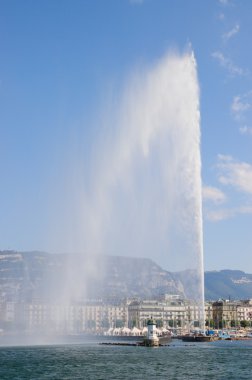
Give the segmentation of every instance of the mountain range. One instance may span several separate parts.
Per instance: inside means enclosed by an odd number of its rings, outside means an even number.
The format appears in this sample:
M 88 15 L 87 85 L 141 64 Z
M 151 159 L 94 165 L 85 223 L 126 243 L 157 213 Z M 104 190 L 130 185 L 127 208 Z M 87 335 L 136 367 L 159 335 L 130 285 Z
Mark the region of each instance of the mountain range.
M 163 269 L 153 261 L 149 259 L 117 256 L 102 256 L 97 259 L 100 268 L 99 275 L 94 278 L 90 277 L 86 285 L 88 297 L 95 299 L 100 298 L 105 299 L 114 298 L 121 299 L 129 297 L 153 298 L 166 294 L 177 294 L 183 296 L 191 297 L 187 290 L 192 289 L 195 278 L 195 273 L 189 270 L 181 272 L 170 272 Z M 70 256 L 65 254 L 52 254 L 44 252 L 30 252 L 0 251 L 0 301 L 33 302 L 44 302 L 57 300 L 61 295 L 62 289 L 66 289 L 68 274 L 67 270 Z M 222 270 L 205 272 L 205 300 L 230 299 L 247 299 L 252 298 L 252 275 L 239 270 Z M 78 263 L 78 256 L 70 257 Z

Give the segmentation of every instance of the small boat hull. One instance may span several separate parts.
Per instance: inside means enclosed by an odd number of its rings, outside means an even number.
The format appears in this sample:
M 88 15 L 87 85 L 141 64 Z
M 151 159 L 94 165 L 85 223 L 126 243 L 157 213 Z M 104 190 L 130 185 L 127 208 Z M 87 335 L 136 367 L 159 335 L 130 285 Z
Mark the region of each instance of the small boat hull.
M 209 342 L 214 341 L 214 338 L 212 336 L 202 335 L 186 335 L 182 337 L 182 341 L 187 342 Z

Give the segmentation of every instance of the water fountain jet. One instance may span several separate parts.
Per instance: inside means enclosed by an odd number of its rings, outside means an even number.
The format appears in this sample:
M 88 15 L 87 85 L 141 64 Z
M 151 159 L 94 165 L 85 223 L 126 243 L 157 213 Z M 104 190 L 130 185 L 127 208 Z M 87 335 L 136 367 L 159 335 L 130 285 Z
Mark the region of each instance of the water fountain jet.
M 30 305 L 36 317 L 36 306 L 41 313 L 43 307 L 49 317 L 47 321 L 48 333 L 75 331 L 84 331 L 86 321 L 83 314 L 85 298 L 92 297 L 88 285 L 102 275 L 102 267 L 98 268 L 100 254 L 120 255 L 151 258 L 169 272 L 180 271 L 183 278 L 185 296 L 195 301 L 200 309 L 201 328 L 204 328 L 204 289 L 201 184 L 200 133 L 199 93 L 196 64 L 193 54 L 187 52 L 183 54 L 169 54 L 150 67 L 143 67 L 134 73 L 128 81 L 123 92 L 116 92 L 118 98 L 111 103 L 110 111 L 103 119 L 103 134 L 100 141 L 96 141 L 95 149 L 89 163 L 89 169 L 84 172 L 80 169 L 82 160 L 77 160 L 76 166 L 71 164 L 71 171 L 76 171 L 76 182 L 67 174 L 64 166 L 64 178 L 67 178 L 67 190 L 61 192 L 62 199 L 58 201 L 61 208 L 67 207 L 59 223 L 61 233 L 59 240 L 54 225 L 52 229 L 55 240 L 62 241 L 68 252 L 78 250 L 80 254 L 62 258 L 62 265 L 49 262 L 48 267 L 57 268 L 44 277 L 45 288 L 41 287 L 39 295 L 51 303 L 47 305 Z M 68 233 L 62 233 L 65 227 L 64 222 L 70 226 Z M 33 318 L 28 321 L 34 329 Z M 46 327 L 43 323 L 43 340 Z M 37 261 L 44 262 L 43 257 Z
M 168 271 L 184 271 L 186 287 L 185 292 L 188 298 L 195 300 L 200 308 L 201 327 L 204 328 L 204 290 L 201 173 L 199 93 L 196 62 L 193 53 L 188 51 L 183 54 L 170 53 L 150 67 L 142 67 L 131 76 L 126 85 L 122 95 L 113 101 L 110 110 L 103 119 L 103 134 L 101 140 L 96 143 L 85 192 L 82 196 L 82 212 L 84 219 L 81 224 L 83 231 L 83 243 L 82 250 L 87 253 L 93 271 L 97 253 L 151 258 Z M 85 276 L 85 271 L 80 273 L 82 281 Z M 87 256 L 82 257 L 84 267 Z M 75 275 L 74 282 L 79 277 Z

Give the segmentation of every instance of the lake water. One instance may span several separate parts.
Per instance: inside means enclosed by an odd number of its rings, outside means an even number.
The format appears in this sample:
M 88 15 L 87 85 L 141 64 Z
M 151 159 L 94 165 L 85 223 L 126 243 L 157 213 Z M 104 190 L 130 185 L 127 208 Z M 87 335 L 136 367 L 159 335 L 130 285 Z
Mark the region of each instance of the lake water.
M 222 341 L 207 343 L 185 343 L 174 340 L 169 346 L 156 348 L 119 346 L 104 346 L 94 343 L 40 346 L 0 347 L 0 380 L 47 379 L 61 380 L 66 379 L 104 380 L 117 379 L 170 379 L 175 380 L 194 379 L 220 379 L 231 380 L 252 379 L 252 341 Z

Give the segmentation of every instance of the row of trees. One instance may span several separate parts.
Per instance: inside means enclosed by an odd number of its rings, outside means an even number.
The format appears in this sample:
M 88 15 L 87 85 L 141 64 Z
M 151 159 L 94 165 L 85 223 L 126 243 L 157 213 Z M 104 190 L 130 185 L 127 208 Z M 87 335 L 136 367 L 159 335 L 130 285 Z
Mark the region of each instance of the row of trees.
M 237 328 L 241 327 L 244 328 L 248 327 L 252 327 L 252 321 L 244 320 L 240 321 L 236 320 L 226 321 L 228 320 L 221 320 L 215 323 L 215 321 L 213 320 L 207 320 L 206 323 L 206 327 L 220 329 L 225 328 L 229 328 L 229 327 L 233 328 Z

